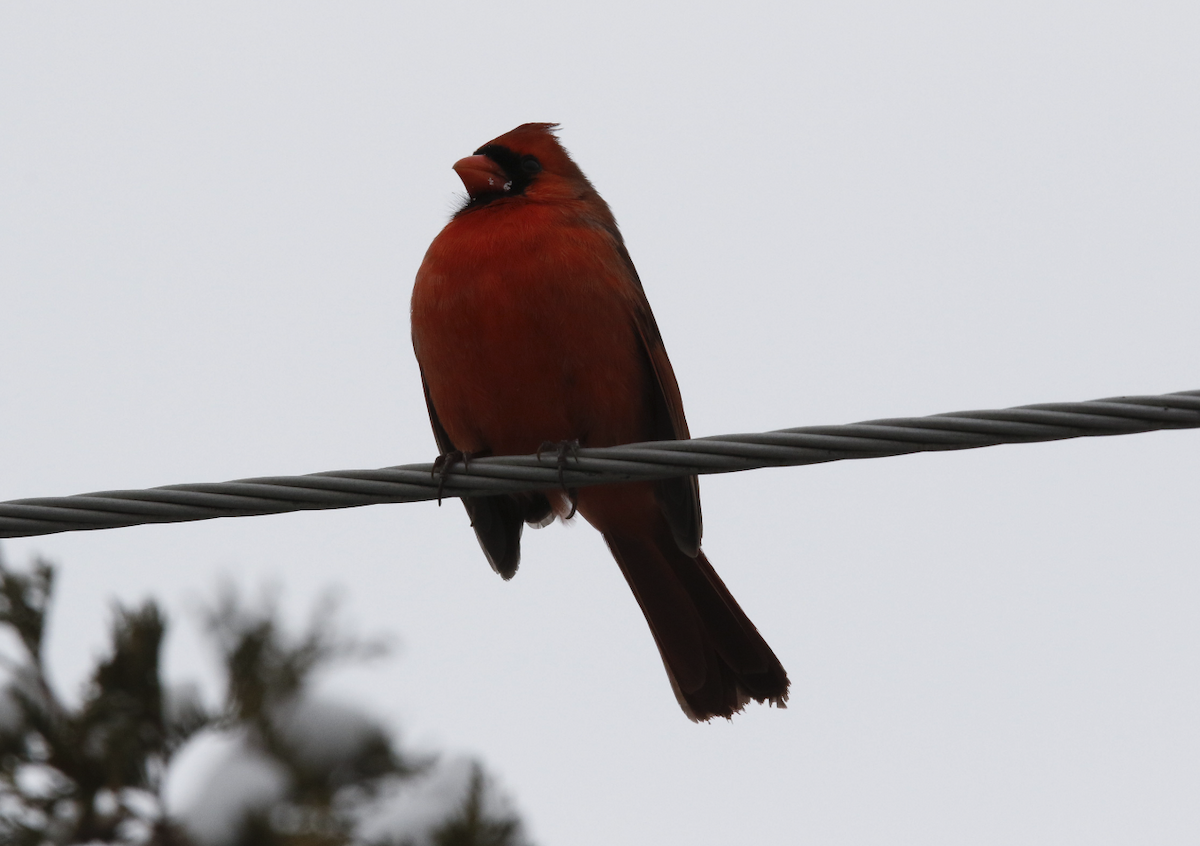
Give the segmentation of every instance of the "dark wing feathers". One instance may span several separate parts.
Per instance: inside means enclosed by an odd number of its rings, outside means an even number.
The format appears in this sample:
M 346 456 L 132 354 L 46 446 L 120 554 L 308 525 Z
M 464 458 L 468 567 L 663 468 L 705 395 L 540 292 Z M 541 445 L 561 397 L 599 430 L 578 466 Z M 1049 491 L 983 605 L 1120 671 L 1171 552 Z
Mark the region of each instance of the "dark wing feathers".
M 539 510 L 536 502 L 525 503 L 512 496 L 500 495 L 484 497 L 463 497 L 462 502 L 467 511 L 478 540 L 492 568 L 506 580 L 512 578 L 518 568 L 520 556 L 520 541 L 526 513 L 534 513 Z M 421 378 L 429 417 L 439 451 L 443 455 L 455 452 L 455 448 L 439 419 L 431 398 L 428 386 L 422 371 Z
M 681 440 L 690 438 L 679 387 L 659 330 L 633 263 L 614 225 L 614 229 L 620 252 L 628 272 L 635 284 L 637 296 L 633 317 L 641 339 L 649 370 L 654 376 L 650 389 L 654 440 Z M 656 483 L 656 498 L 670 527 L 675 541 L 682 552 L 694 559 L 699 553 L 702 535 L 702 519 L 697 476 L 687 476 L 662 480 Z

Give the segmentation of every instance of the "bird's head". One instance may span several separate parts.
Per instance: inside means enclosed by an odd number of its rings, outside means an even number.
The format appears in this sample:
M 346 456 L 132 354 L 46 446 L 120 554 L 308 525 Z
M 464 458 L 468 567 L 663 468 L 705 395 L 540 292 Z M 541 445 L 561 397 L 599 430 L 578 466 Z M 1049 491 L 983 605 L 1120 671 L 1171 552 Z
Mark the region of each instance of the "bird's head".
M 472 155 L 457 161 L 453 167 L 463 182 L 470 197 L 463 211 L 508 198 L 523 197 L 532 200 L 582 199 L 595 190 L 555 136 L 556 123 L 526 123 L 486 143 Z

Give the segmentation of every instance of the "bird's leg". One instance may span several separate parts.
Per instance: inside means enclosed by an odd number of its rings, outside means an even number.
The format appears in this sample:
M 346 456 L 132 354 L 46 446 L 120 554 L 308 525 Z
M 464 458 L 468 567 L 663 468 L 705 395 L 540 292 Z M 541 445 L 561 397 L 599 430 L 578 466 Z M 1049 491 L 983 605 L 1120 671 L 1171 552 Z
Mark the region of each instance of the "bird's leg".
M 438 477 L 437 499 L 438 505 L 441 505 L 446 476 L 455 463 L 461 462 L 465 471 L 469 470 L 469 462 L 472 458 L 483 457 L 490 454 L 489 450 L 474 452 L 466 452 L 459 450 L 452 450 L 438 456 L 435 460 L 430 475 Z
M 537 452 L 537 457 L 540 462 L 543 451 L 555 451 L 560 487 L 567 497 L 571 505 L 570 513 L 564 519 L 569 520 L 574 517 L 577 508 L 578 494 L 577 489 L 566 487 L 564 474 L 569 456 L 578 460 L 580 447 L 579 439 L 573 439 L 557 442 L 547 441 L 542 443 Z

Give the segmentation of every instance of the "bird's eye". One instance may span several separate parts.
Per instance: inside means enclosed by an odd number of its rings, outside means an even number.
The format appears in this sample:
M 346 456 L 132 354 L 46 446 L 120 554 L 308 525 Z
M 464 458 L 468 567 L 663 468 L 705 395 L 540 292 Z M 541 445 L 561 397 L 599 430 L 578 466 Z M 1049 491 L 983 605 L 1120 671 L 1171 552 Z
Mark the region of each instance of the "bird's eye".
M 522 157 L 520 164 L 523 172 L 531 176 L 539 173 L 543 169 L 539 162 L 534 156 L 529 155 Z

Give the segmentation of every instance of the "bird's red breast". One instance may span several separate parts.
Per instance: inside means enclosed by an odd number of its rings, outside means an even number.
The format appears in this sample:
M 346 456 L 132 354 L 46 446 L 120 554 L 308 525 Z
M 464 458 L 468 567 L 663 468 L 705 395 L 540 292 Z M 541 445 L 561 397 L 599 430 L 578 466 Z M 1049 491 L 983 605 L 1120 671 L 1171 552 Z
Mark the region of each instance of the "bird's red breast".
M 630 442 L 649 438 L 642 400 L 646 387 L 635 324 L 630 320 L 628 281 L 617 261 L 612 236 L 589 220 L 585 203 L 500 203 L 457 218 L 435 239 L 420 269 L 412 303 L 414 343 L 438 415 L 455 447 L 471 453 L 489 449 L 496 454 L 529 454 L 545 442 L 578 439 L 582 445 L 596 446 Z

